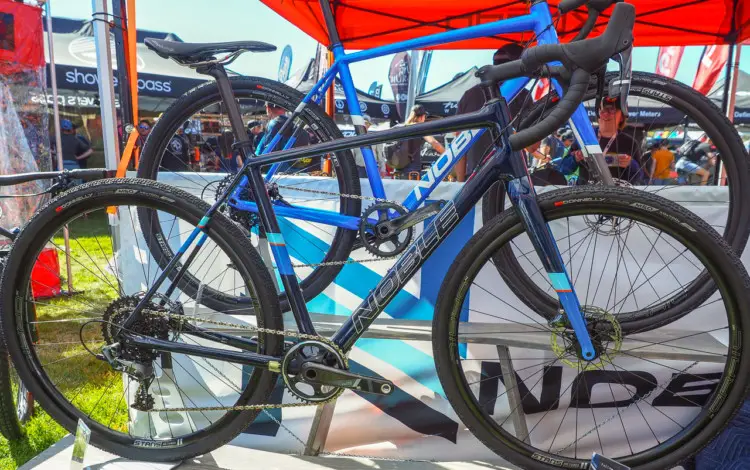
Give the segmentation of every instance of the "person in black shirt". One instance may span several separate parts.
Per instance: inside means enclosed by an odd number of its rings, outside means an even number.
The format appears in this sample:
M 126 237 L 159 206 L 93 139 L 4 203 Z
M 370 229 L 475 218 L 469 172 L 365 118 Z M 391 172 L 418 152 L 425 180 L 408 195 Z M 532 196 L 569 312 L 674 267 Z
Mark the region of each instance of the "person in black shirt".
M 286 115 L 286 110 L 271 103 L 266 103 L 266 112 L 270 120 L 267 126 L 267 130 L 258 144 L 258 152 L 266 152 L 266 149 L 273 140 L 288 118 Z M 320 157 L 301 159 L 296 161 L 284 162 L 279 165 L 277 172 L 290 172 L 293 166 L 295 169 L 294 173 L 297 173 L 312 169 L 315 167 L 320 168 Z M 294 125 L 289 125 L 282 135 L 278 143 L 273 149 L 273 151 L 278 151 L 283 149 L 294 132 Z M 301 129 L 297 134 L 292 147 L 300 147 L 309 145 L 310 141 L 310 137 L 305 129 Z
M 262 140 L 265 134 L 262 125 L 260 121 L 255 120 L 251 121 L 247 124 L 248 135 L 252 143 L 252 152 L 257 154 L 258 145 Z
M 87 159 L 92 153 L 90 146 L 76 136 L 74 127 L 71 121 L 64 119 L 59 123 L 62 131 L 61 138 L 61 150 L 64 168 L 69 170 L 81 168 L 79 161 Z
M 190 168 L 189 163 L 189 143 L 184 134 L 185 125 L 177 129 L 177 132 L 170 140 L 162 158 L 161 168 L 171 171 L 180 172 L 189 171 Z
M 612 177 L 633 184 L 640 184 L 646 181 L 648 176 L 644 171 L 641 147 L 635 139 L 628 133 L 623 131 L 627 123 L 616 101 L 603 100 L 600 110 L 598 132 L 599 144 L 602 149 Z M 559 170 L 569 177 L 574 174 L 578 185 L 587 184 L 590 179 L 590 174 L 579 145 L 576 141 L 570 149 L 567 156 L 563 158 Z
M 464 181 L 483 160 L 492 144 L 489 132 L 485 132 L 480 138 L 468 151 L 465 157 L 454 166 L 458 182 Z M 458 104 L 457 114 L 463 114 L 476 111 L 482 108 L 486 102 L 480 85 L 476 85 L 465 92 Z M 493 54 L 493 64 L 498 65 L 518 59 L 523 51 L 523 47 L 517 44 L 511 43 L 500 48 Z M 528 94 L 527 89 L 522 89 L 514 98 L 509 105 L 511 115 L 518 114 Z

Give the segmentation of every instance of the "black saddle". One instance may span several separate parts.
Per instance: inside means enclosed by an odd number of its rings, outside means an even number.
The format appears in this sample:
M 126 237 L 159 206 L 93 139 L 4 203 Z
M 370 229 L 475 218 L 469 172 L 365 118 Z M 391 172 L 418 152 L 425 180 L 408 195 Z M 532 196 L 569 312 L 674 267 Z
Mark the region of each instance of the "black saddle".
M 247 51 L 252 52 L 270 52 L 276 50 L 276 46 L 267 43 L 254 41 L 221 42 L 217 43 L 187 43 L 151 38 L 147 38 L 144 42 L 148 48 L 152 50 L 158 55 L 164 58 L 172 58 L 180 62 L 187 63 L 195 63 L 210 60 L 217 54 L 228 54 Z

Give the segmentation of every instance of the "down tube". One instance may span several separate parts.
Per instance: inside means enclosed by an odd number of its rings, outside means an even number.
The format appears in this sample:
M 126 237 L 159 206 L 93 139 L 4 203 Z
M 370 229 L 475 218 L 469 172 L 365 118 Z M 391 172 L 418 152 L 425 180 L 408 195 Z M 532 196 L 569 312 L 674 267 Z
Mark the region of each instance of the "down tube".
M 409 247 L 346 321 L 331 339 L 345 351 L 349 351 L 356 341 L 395 296 L 420 268 L 433 252 L 471 210 L 490 186 L 500 177 L 501 170 L 504 166 L 501 162 L 508 159 L 508 154 L 495 154 L 487 165 L 481 168 L 476 177 L 466 183 L 459 193 L 450 201 L 443 208 L 425 228 L 423 232 Z M 512 154 L 511 158 L 518 155 Z

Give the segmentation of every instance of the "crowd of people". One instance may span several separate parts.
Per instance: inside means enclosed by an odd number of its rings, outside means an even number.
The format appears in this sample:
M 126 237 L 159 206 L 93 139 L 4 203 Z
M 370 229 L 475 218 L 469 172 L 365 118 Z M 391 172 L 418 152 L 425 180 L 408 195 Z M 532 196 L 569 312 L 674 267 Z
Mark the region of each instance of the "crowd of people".
M 689 140 L 677 148 L 670 148 L 668 140 L 653 140 L 648 147 L 627 128 L 627 120 L 616 100 L 604 99 L 597 113 L 596 132 L 612 177 L 635 185 L 706 184 L 713 174 L 716 160 L 716 150 L 707 139 Z M 228 129 L 203 136 L 196 121 L 187 121 L 175 132 L 166 146 L 161 166 L 170 171 L 235 172 L 244 164 L 232 131 Z M 527 149 L 528 163 L 536 184 L 572 185 L 588 183 L 591 177 L 588 165 L 571 129 L 564 127 Z M 380 145 L 373 148 L 380 173 L 394 178 L 419 179 L 425 169 L 445 152 L 446 136 L 426 136 L 419 138 Z M 264 116 L 255 116 L 246 123 L 250 141 L 248 151 L 260 154 L 272 142 L 289 118 L 286 109 L 267 103 Z M 76 131 L 75 124 L 64 118 L 61 122 L 63 167 L 67 169 L 85 168 L 92 152 L 90 143 Z M 448 180 L 463 182 L 484 160 L 493 143 L 487 132 L 468 151 L 466 157 L 457 162 Z M 327 172 L 324 157 L 282 163 L 277 171 L 313 174 L 330 174 L 330 167 Z M 466 91 L 456 107 L 459 114 L 477 111 L 485 104 L 483 89 L 478 85 Z M 520 45 L 508 44 L 493 53 L 493 63 L 497 65 L 518 59 L 524 50 Z M 422 105 L 416 104 L 410 111 L 404 123 L 395 126 L 409 126 L 433 119 Z M 141 151 L 154 125 L 149 119 L 141 119 L 137 126 L 136 152 Z M 531 102 L 525 88 L 509 104 L 510 114 L 515 115 Z M 298 131 L 295 135 L 294 147 L 302 147 L 318 141 L 312 132 Z M 359 178 L 366 178 L 365 158 L 360 149 L 352 149 Z M 287 126 L 274 149 L 282 149 L 292 136 L 295 126 Z M 366 114 L 363 118 L 367 131 L 374 123 Z M 122 125 L 117 128 L 122 139 Z

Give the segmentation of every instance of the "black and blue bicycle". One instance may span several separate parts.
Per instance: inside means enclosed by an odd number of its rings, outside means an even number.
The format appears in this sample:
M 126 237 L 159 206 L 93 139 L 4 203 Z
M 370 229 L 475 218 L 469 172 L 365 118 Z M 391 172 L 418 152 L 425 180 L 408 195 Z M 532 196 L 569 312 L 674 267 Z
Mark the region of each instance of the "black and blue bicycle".
M 327 403 L 348 390 L 387 397 L 400 385 L 377 375 L 352 371 L 349 355 L 356 343 L 492 185 L 499 182 L 507 188 L 512 207 L 484 225 L 459 252 L 443 281 L 433 320 L 433 354 L 444 395 L 468 430 L 495 452 L 523 468 L 586 468 L 593 452 L 613 457 L 634 469 L 669 469 L 703 448 L 733 416 L 747 393 L 750 344 L 743 332 L 750 321 L 750 278 L 728 244 L 704 221 L 675 203 L 642 191 L 601 185 L 564 189 L 537 196 L 526 169 L 522 149 L 565 122 L 584 99 L 591 73 L 632 46 L 633 7 L 618 3 L 603 35 L 586 41 L 530 48 L 519 60 L 480 71 L 487 104 L 479 111 L 432 122 L 256 156 L 242 152 L 245 164 L 211 206 L 191 194 L 157 182 L 138 179 L 95 181 L 66 193 L 39 211 L 16 239 L 3 275 L 0 306 L 7 345 L 22 380 L 51 416 L 72 432 L 81 418 L 92 431 L 92 445 L 138 460 L 174 461 L 210 451 L 238 435 L 265 410 Z M 331 338 L 318 335 L 308 311 L 261 168 L 372 144 L 436 133 L 485 128 L 497 145 L 488 159 L 452 200 L 448 200 Z M 498 81 L 540 73 L 549 61 L 559 61 L 566 92 L 553 111 L 531 127 L 513 134 L 506 101 L 497 94 Z M 85 294 L 40 303 L 29 292 L 31 269 L 41 250 L 57 238 L 66 226 L 74 252 L 75 275 L 88 284 Z M 553 319 L 531 309 L 504 287 L 495 259 L 509 246 L 553 285 L 558 309 Z M 264 262 L 245 231 L 221 211 L 247 180 L 274 263 Z M 710 297 L 688 297 L 697 279 L 712 284 Z M 292 311 L 283 315 L 276 280 L 285 290 Z M 287 397 L 272 399 L 276 383 L 282 383 Z M 242 129 L 239 113 L 231 112 L 233 128 Z
M 591 183 L 634 186 L 701 209 L 711 203 L 720 209 L 702 213 L 738 253 L 744 249 L 750 232 L 750 214 L 739 202 L 750 198 L 750 167 L 746 150 L 733 126 L 709 99 L 684 84 L 659 75 L 640 72 L 630 73 L 630 55 L 622 54 L 616 57 L 625 73 L 595 71 L 568 123 L 575 135 Z M 344 91 L 351 120 L 360 136 L 365 133 L 359 102 L 349 69 L 351 64 L 402 51 L 436 46 L 478 37 L 528 32 L 540 51 L 558 43 L 555 20 L 546 1 L 532 2 L 529 14 L 347 54 L 338 37 L 336 20 L 329 1 L 319 2 L 336 62 L 306 95 L 278 82 L 255 77 L 228 77 L 225 68 L 212 57 L 224 53 L 228 63 L 245 51 L 262 52 L 276 49 L 273 45 L 255 42 L 190 44 L 150 39 L 145 42 L 155 52 L 216 79 L 187 93 L 170 107 L 155 126 L 143 150 L 137 176 L 164 182 L 200 196 L 220 196 L 232 175 L 211 173 L 175 156 L 169 145 L 187 119 L 215 120 L 234 138 L 234 152 L 250 150 L 246 129 L 234 123 L 264 120 L 266 103 L 286 115 L 273 139 L 255 153 L 259 154 L 342 138 L 336 123 L 318 107 L 327 90 L 337 79 Z M 281 165 L 273 164 L 263 169 L 265 181 L 304 294 L 308 301 L 322 292 L 348 263 L 373 262 L 402 254 L 410 244 L 414 225 L 435 215 L 445 201 L 435 200 L 435 189 L 476 144 L 487 145 L 483 129 L 464 131 L 447 146 L 445 153 L 423 172 L 422 178 L 403 200 L 386 191 L 370 145 L 358 149 L 365 163 L 369 190 L 363 190 L 350 149 L 332 152 L 332 178 L 312 177 L 328 154 L 309 154 Z M 651 161 L 641 143 L 652 134 L 703 137 L 713 142 L 718 160 L 711 165 L 711 186 L 672 183 L 665 186 L 650 186 Z M 528 129 L 556 110 L 567 77 L 559 78 L 560 67 L 551 63 L 536 76 L 526 74 L 501 82 L 500 93 L 509 102 L 533 80 L 549 76 L 555 86 L 548 97 L 532 104 L 530 99 L 514 123 L 516 130 Z M 518 255 L 508 248 L 498 255 L 498 264 L 506 281 L 533 303 L 532 307 L 554 317 L 557 307 L 553 286 L 537 275 L 533 280 L 517 261 Z M 259 221 L 257 203 L 245 180 L 232 194 L 224 211 L 244 228 L 256 233 Z M 627 126 L 609 139 L 597 135 L 599 112 L 603 101 L 616 101 L 619 111 L 627 117 Z M 614 0 L 598 1 L 572 0 L 559 2 L 558 13 L 563 14 L 583 5 L 588 11 L 588 21 L 576 38 L 584 39 Z M 482 212 L 485 223 L 503 212 L 508 204 L 503 185 L 493 185 L 483 199 Z M 602 150 L 627 155 L 631 162 L 624 171 L 616 159 L 606 159 Z M 691 293 L 709 294 L 706 283 L 698 282 Z M 284 290 L 279 294 L 284 310 L 289 306 Z M 383 234 L 374 237 L 371 227 L 379 224 Z M 492 144 L 484 152 L 492 154 Z M 627 101 L 619 95 L 628 92 Z

